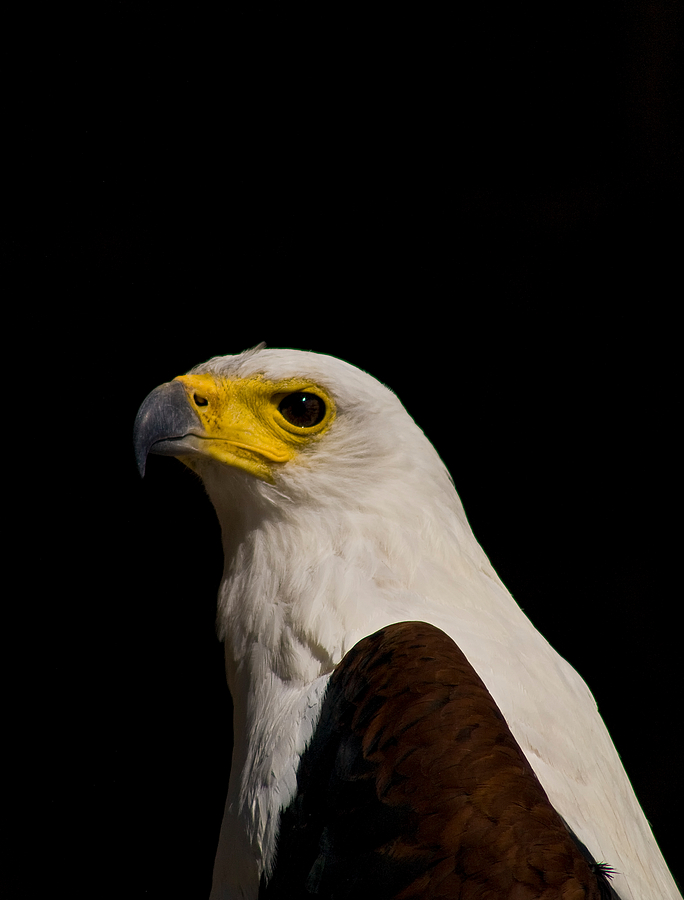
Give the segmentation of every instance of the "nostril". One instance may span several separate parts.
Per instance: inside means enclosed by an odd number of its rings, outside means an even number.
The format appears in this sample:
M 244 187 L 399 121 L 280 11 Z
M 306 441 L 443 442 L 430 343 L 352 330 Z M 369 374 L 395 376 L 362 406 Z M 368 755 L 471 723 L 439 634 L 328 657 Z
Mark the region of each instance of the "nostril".
M 192 395 L 195 405 L 200 406 L 204 406 L 208 405 L 208 400 L 204 397 L 196 393 Z

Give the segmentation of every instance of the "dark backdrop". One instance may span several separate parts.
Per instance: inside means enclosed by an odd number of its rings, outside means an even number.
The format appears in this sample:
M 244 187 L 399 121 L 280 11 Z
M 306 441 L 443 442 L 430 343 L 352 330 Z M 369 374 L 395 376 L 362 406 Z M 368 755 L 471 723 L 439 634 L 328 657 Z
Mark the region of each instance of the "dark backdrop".
M 392 386 L 449 466 L 477 537 L 532 622 L 589 682 L 667 859 L 681 880 L 678 813 L 682 801 L 679 585 L 673 533 L 679 524 L 674 458 L 677 256 L 681 256 L 681 128 L 673 68 L 682 43 L 676 6 L 655 0 L 604 11 L 495 9 L 466 13 L 225 12 L 107 2 L 71 17 L 62 10 L 17 25 L 7 85 L 3 266 L 8 355 L 5 416 L 9 542 L 5 641 L 9 799 L 3 897 L 37 899 L 63 888 L 73 897 L 206 897 L 228 778 L 230 722 L 220 646 L 213 635 L 214 600 L 222 565 L 217 523 L 197 481 L 174 460 L 153 458 L 144 483 L 137 477 L 130 444 L 134 413 L 149 390 L 211 355 L 237 352 L 260 341 L 338 355 Z

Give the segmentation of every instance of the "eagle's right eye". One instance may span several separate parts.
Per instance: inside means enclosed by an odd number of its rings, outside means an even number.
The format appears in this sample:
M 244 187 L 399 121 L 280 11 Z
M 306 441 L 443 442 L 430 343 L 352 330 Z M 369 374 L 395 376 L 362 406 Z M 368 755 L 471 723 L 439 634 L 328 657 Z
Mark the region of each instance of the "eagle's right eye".
M 290 424 L 298 427 L 309 428 L 319 424 L 324 418 L 326 411 L 326 406 L 323 400 L 315 394 L 304 392 L 295 392 L 285 397 L 279 404 L 279 411 Z

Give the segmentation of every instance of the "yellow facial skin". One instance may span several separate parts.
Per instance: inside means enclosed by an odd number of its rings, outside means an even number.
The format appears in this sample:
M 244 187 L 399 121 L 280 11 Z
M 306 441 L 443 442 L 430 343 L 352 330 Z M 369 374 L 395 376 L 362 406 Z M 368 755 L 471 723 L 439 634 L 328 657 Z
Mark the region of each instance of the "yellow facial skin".
M 185 386 L 189 402 L 204 427 L 204 434 L 192 440 L 196 454 L 177 456 L 183 462 L 194 470 L 193 455 L 210 457 L 224 464 L 240 468 L 265 481 L 273 483 L 277 466 L 293 459 L 301 448 L 327 431 L 335 417 L 335 405 L 329 394 L 318 385 L 299 379 L 274 382 L 258 377 L 230 380 L 206 374 L 188 374 L 174 379 Z M 311 427 L 296 426 L 286 420 L 277 407 L 290 394 L 299 392 L 313 393 L 325 401 L 326 411 L 322 421 Z

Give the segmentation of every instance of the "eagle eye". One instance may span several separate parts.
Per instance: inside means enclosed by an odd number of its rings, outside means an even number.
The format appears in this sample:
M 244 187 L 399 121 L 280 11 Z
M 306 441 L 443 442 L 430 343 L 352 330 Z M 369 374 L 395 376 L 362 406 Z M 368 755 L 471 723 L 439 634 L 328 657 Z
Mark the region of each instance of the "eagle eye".
M 309 428 L 319 424 L 324 418 L 326 411 L 326 406 L 323 400 L 315 394 L 304 392 L 295 392 L 285 397 L 279 404 L 279 411 L 290 424 L 298 427 Z

